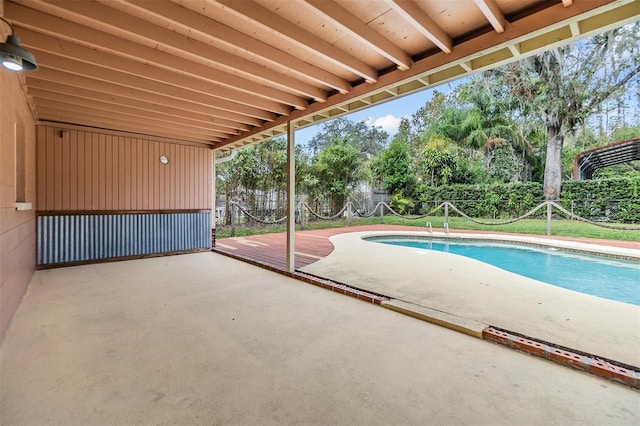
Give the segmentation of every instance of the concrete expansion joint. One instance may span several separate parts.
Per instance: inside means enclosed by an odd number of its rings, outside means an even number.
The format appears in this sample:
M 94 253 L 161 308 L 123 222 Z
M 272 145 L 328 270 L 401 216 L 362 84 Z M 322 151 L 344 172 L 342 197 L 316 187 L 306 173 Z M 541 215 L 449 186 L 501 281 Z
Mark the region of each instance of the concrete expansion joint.
M 396 299 L 391 299 L 386 301 L 382 302 L 381 306 L 394 311 L 428 322 L 466 334 L 481 339 L 483 338 L 483 330 L 489 325 L 471 319 L 458 316 L 442 311 L 400 300 Z
M 635 388 L 640 390 L 640 368 L 624 364 L 574 350 L 556 346 L 552 344 L 516 335 L 509 332 L 492 327 L 487 327 L 482 333 L 483 339 L 512 348 L 525 353 L 549 360 L 562 365 L 579 370 L 616 382 Z

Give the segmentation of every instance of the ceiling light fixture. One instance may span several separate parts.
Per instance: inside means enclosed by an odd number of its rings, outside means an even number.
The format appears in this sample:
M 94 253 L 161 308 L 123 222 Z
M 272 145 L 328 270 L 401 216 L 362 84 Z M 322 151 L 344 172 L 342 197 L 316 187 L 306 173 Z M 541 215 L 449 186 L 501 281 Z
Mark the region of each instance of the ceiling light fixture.
M 6 23 L 11 28 L 11 34 L 8 35 L 5 43 L 0 43 L 0 60 L 3 67 L 11 71 L 17 72 L 25 70 L 35 70 L 39 68 L 33 55 L 21 47 L 19 38 L 14 35 L 14 28 L 12 24 L 4 18 L 0 16 L 0 20 Z

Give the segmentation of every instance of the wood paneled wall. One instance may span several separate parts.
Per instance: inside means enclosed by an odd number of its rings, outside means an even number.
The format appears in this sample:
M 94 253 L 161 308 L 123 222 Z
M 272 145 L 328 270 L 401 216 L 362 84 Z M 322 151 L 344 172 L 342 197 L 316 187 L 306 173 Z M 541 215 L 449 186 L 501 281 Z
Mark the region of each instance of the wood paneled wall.
M 0 342 L 2 342 L 16 310 L 20 304 L 34 272 L 36 263 L 36 228 L 35 209 L 16 210 L 16 201 L 22 201 L 36 206 L 36 152 L 35 121 L 27 101 L 26 91 L 21 82 L 21 74 L 9 72 L 0 67 Z M 6 25 L 0 23 L 0 40 L 4 42 L 8 29 Z M 16 170 L 23 169 L 23 175 L 19 177 Z M 0 16 L 2 16 L 2 0 L 0 0 Z M 16 160 L 23 164 L 20 168 Z
M 209 148 L 87 130 L 40 125 L 37 129 L 37 195 L 39 211 L 82 211 L 109 210 L 132 211 L 198 209 L 211 209 L 211 152 Z M 169 163 L 165 165 L 160 162 L 161 155 L 168 157 Z

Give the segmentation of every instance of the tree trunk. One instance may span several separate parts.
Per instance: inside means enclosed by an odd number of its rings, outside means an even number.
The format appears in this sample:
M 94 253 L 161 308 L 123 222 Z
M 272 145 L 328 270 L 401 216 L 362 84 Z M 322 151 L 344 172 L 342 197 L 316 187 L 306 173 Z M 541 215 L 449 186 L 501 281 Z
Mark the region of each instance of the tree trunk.
M 544 195 L 546 200 L 556 200 L 559 198 L 562 179 L 562 152 L 564 137 L 561 131 L 561 126 L 556 124 L 560 120 L 549 120 L 555 123 L 548 126 L 548 140 L 546 152 L 546 160 L 544 176 Z

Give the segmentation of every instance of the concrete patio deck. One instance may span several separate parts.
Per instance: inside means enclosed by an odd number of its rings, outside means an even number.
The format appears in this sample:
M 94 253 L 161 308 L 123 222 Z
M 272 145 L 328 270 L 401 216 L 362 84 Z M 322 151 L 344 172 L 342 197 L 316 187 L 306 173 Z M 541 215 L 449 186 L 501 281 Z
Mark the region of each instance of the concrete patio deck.
M 186 255 L 37 271 L 0 349 L 0 418 L 3 425 L 204 424 L 347 424 L 351 425 L 430 424 L 510 424 L 637 424 L 640 414 L 640 394 L 636 390 L 563 367 L 353 299 L 210 252 Z
M 300 271 L 390 297 L 393 301 L 387 306 L 395 309 L 397 304 L 402 304 L 402 310 L 418 316 L 425 309 L 442 313 L 460 324 L 469 324 L 470 333 L 479 334 L 485 326 L 492 326 L 636 367 L 640 366 L 640 307 L 570 291 L 520 276 L 465 257 L 436 252 L 422 253 L 410 248 L 371 243 L 361 240 L 366 235 L 396 233 L 422 235 L 429 235 L 412 227 L 374 226 L 356 227 L 296 233 L 296 266 Z M 640 258 L 640 244 L 636 242 L 534 236 L 528 235 L 500 235 L 485 233 L 466 234 L 458 230 L 457 236 L 520 240 L 529 243 L 547 243 L 562 247 Z M 218 250 L 260 261 L 284 269 L 285 234 L 268 234 L 236 239 L 230 238 L 221 240 Z M 314 249 L 315 259 L 301 255 Z M 454 329 L 459 329 L 458 324 L 452 324 Z

